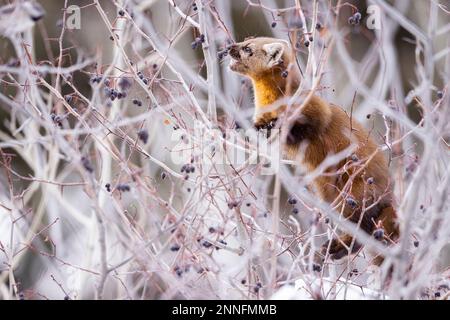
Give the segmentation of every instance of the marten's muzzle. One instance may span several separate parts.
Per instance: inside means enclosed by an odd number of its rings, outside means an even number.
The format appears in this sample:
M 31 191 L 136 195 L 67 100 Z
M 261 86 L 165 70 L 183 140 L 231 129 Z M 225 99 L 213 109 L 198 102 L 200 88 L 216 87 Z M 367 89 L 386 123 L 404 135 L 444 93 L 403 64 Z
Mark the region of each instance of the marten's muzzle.
M 241 59 L 240 58 L 239 47 L 236 45 L 231 45 L 228 49 L 229 55 L 233 58 L 237 60 Z

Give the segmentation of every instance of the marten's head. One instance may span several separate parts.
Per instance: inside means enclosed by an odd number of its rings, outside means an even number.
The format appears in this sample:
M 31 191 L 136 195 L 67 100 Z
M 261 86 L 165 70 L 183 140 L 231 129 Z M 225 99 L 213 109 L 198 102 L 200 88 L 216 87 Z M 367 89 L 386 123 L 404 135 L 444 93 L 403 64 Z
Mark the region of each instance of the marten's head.
M 281 73 L 287 66 L 289 62 L 289 46 L 287 41 L 273 38 L 260 37 L 256 38 L 248 39 L 242 42 L 233 44 L 229 48 L 229 54 L 232 59 L 230 63 L 230 69 L 233 71 L 252 78 L 256 78 L 270 72 L 274 72 Z

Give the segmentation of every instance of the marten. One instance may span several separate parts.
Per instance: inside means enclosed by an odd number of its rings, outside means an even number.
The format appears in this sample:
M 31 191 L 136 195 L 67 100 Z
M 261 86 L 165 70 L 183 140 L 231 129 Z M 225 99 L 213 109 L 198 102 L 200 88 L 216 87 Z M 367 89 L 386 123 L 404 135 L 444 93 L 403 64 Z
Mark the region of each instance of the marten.
M 288 158 L 301 161 L 308 172 L 315 170 L 327 157 L 343 151 L 352 144 L 356 144 L 356 149 L 337 164 L 327 168 L 313 182 L 313 187 L 320 198 L 329 203 L 346 218 L 359 225 L 361 229 L 386 244 L 395 242 L 399 235 L 396 219 L 396 212 L 393 207 L 388 165 L 384 156 L 368 132 L 341 108 L 309 92 L 302 95 L 309 97 L 304 103 L 294 103 L 287 109 L 285 101 L 296 91 L 300 84 L 301 78 L 295 63 L 295 57 L 287 41 L 273 38 L 258 37 L 228 46 L 228 53 L 231 58 L 229 69 L 251 79 L 255 97 L 255 109 L 254 124 L 257 129 L 270 129 L 275 127 L 284 128 L 279 122 L 284 121 L 300 107 L 302 108 L 296 117 L 287 124 L 288 131 L 283 142 L 284 150 Z M 352 246 L 352 254 L 361 247 L 349 234 L 344 234 L 323 246 L 322 252 L 328 248 L 330 257 L 336 260 L 348 255 Z M 384 258 L 379 256 L 374 259 L 373 264 L 380 264 Z M 281 101 L 282 105 L 277 108 L 272 108 Z

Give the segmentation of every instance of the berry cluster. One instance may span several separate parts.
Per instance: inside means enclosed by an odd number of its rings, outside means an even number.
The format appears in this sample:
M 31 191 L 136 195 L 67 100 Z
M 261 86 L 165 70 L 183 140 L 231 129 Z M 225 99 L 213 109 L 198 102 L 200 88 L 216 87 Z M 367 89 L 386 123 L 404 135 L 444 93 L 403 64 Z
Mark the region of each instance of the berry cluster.
M 141 101 L 137 99 L 133 99 L 132 102 L 133 104 L 139 106 L 137 107 L 141 107 L 142 106 L 142 102 Z
M 350 18 L 349 16 L 348 23 L 351 25 L 359 25 L 361 20 L 361 13 L 359 12 L 354 13 Z
M 148 80 L 143 74 L 140 70 L 137 74 L 140 79 L 144 82 L 144 84 L 148 85 L 149 81 Z
M 238 201 L 234 201 L 230 200 L 227 205 L 228 205 L 228 208 L 231 209 L 235 208 L 239 206 L 239 202 Z
M 219 60 L 221 60 L 228 55 L 228 49 L 224 49 L 224 50 L 219 51 L 217 54 Z
M 52 114 L 50 115 L 52 120 L 57 126 L 61 128 L 63 127 L 62 122 L 63 118 L 61 116 L 54 113 L 50 113 Z
M 290 196 L 288 199 L 288 203 L 293 206 L 295 206 L 297 204 L 297 200 L 294 196 Z M 294 214 L 298 214 L 299 211 L 298 208 L 294 207 L 292 210 L 293 215 Z
M 108 98 L 112 101 L 116 100 L 114 99 L 119 99 L 119 100 L 126 97 L 127 95 L 127 93 L 125 92 L 121 92 L 116 89 L 107 87 L 105 87 L 104 91 L 107 98 Z
M 195 168 L 192 164 L 188 163 L 189 164 L 184 164 L 181 168 L 181 172 L 184 172 L 188 174 L 190 173 L 194 173 L 195 172 Z
M 123 192 L 127 192 L 131 190 L 129 189 L 131 189 L 129 185 L 125 184 L 118 184 L 116 188 L 117 190 Z

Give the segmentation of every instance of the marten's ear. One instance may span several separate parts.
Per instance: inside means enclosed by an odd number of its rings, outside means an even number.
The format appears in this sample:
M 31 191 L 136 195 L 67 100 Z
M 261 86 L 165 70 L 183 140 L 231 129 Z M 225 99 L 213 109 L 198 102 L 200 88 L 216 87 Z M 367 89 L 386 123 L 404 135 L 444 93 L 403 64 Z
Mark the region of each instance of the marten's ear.
M 263 49 L 266 53 L 269 58 L 268 65 L 270 67 L 277 65 L 281 62 L 284 49 L 283 43 L 275 42 L 263 45 Z

